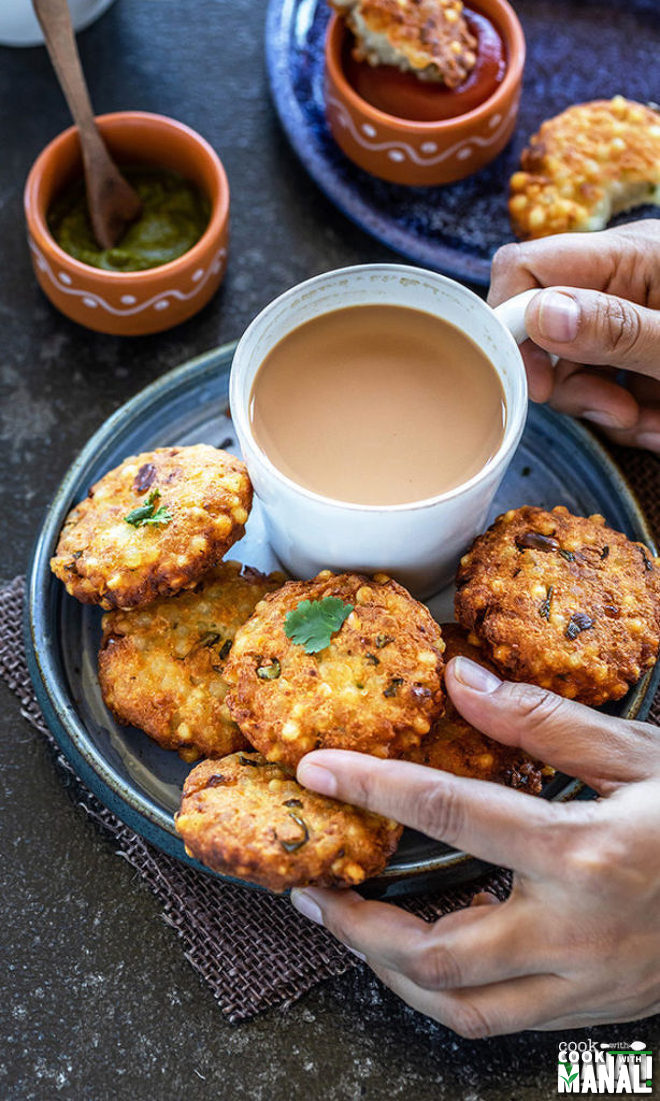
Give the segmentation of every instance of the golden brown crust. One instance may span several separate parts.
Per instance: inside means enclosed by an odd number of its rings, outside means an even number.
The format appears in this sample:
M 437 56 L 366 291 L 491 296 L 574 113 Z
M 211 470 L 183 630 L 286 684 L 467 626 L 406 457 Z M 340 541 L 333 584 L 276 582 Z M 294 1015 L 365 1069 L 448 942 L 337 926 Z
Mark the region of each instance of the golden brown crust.
M 244 463 L 234 456 L 205 444 L 191 446 L 163 448 L 127 458 L 92 487 L 88 496 L 68 514 L 50 568 L 65 585 L 69 593 L 84 603 L 98 604 L 105 609 L 137 607 L 192 586 L 223 557 L 229 548 L 243 535 L 252 500 L 252 489 Z M 134 526 L 126 521 L 126 516 L 149 501 L 153 494 L 155 507 L 163 507 L 172 518 L 165 523 Z
M 166 749 L 176 749 L 185 760 L 193 760 L 201 755 L 222 756 L 248 745 L 230 715 L 224 699 L 228 688 L 222 673 L 237 629 L 249 618 L 260 599 L 283 584 L 283 574 L 265 575 L 235 562 L 224 562 L 193 588 L 138 609 L 113 611 L 103 616 L 103 634 L 98 661 L 99 682 L 105 703 L 119 722 L 137 726 Z
M 413 750 L 407 758 L 414 762 L 462 776 L 499 783 L 534 794 L 542 792 L 543 782 L 554 774 L 554 770 L 531 758 L 519 748 L 507 746 L 485 735 L 470 724 L 457 710 L 448 695 L 444 716 L 438 719 L 419 747 Z M 468 641 L 465 631 L 456 622 L 441 625 L 445 649 L 444 659 L 446 664 L 456 656 L 465 656 L 494 672 L 494 667 L 483 655 L 479 649 Z
M 354 574 L 335 575 L 325 570 L 311 581 L 292 581 L 260 602 L 250 620 L 239 630 L 224 675 L 232 687 L 226 699 L 230 712 L 250 742 L 270 760 L 278 760 L 294 768 L 303 755 L 315 748 L 345 748 L 382 757 L 396 757 L 418 744 L 442 710 L 443 694 L 441 683 L 443 645 L 439 629 L 426 608 L 413 599 L 403 587 L 381 574 L 371 578 Z M 320 600 L 331 595 L 355 606 L 352 613 L 322 652 L 309 654 L 285 635 L 285 616 L 303 600 Z M 280 673 L 275 679 L 260 679 L 256 670 L 278 661 Z
M 456 618 L 470 632 L 500 673 L 516 681 L 527 681 L 595 706 L 621 697 L 656 660 L 660 638 L 660 567 L 646 547 L 607 527 L 602 516 L 576 517 L 560 506 L 550 511 L 527 506 L 501 515 L 484 535 L 479 536 L 462 560 L 457 577 Z
M 476 60 L 477 41 L 470 31 L 464 16 L 462 0 L 330 0 L 333 7 L 342 15 L 355 36 L 356 44 L 353 53 L 357 60 L 365 60 L 372 65 L 393 65 L 403 71 L 410 71 L 423 81 L 441 82 L 451 89 L 460 85 L 474 67 Z
M 381 872 L 396 847 L 403 828 L 393 821 L 306 790 L 287 774 L 281 765 L 266 762 L 259 754 L 247 753 L 201 762 L 189 775 L 184 786 L 181 808 L 174 821 L 189 854 L 219 873 L 244 879 L 278 892 L 301 886 L 352 887 Z
M 544 122 L 522 154 L 521 167 L 511 178 L 509 209 L 514 231 L 519 238 L 530 239 L 561 232 L 603 229 L 614 214 L 644 203 L 660 203 L 660 115 L 649 107 L 617 96 L 613 99 L 574 105 L 559 115 Z

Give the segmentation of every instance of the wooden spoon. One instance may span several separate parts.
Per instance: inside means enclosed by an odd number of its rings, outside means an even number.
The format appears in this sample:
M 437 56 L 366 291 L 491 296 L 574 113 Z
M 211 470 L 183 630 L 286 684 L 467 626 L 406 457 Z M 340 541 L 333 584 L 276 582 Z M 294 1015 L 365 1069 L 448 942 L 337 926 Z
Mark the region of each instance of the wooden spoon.
M 63 92 L 78 130 L 82 151 L 88 206 L 94 234 L 101 249 L 113 248 L 122 236 L 128 224 L 140 215 L 142 205 L 137 193 L 124 178 L 111 157 L 96 125 L 75 39 L 67 0 L 33 0 L 33 6 L 44 35 L 48 52 Z

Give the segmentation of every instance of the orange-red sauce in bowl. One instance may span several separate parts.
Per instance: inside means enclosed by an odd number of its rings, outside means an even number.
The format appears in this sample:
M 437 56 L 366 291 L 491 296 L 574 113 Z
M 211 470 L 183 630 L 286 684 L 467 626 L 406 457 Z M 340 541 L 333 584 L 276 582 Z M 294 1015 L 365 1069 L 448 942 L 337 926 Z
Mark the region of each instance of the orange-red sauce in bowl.
M 372 66 L 367 62 L 356 61 L 352 56 L 353 36 L 347 35 L 342 62 L 346 78 L 359 96 L 375 108 L 392 116 L 413 121 L 430 122 L 457 117 L 467 113 L 490 98 L 504 78 L 507 62 L 505 46 L 501 35 L 492 22 L 478 11 L 465 8 L 464 12 L 470 31 L 477 39 L 477 59 L 473 70 L 457 88 L 450 89 L 441 83 L 421 80 L 411 72 L 403 72 L 393 66 Z

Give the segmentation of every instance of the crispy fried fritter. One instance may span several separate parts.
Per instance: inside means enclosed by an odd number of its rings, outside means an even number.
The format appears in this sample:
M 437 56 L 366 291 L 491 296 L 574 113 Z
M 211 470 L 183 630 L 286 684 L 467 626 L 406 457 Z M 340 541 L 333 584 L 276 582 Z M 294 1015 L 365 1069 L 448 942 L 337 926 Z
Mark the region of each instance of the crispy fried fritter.
M 98 661 L 99 680 L 104 701 L 119 722 L 137 726 L 166 749 L 177 749 L 185 760 L 195 760 L 199 755 L 221 756 L 247 746 L 224 701 L 228 686 L 222 673 L 237 629 L 246 621 L 265 594 L 278 588 L 285 578 L 280 573 L 267 576 L 236 562 L 226 562 L 217 567 L 192 589 L 152 603 L 143 608 L 110 612 L 103 617 L 103 636 Z
M 596 101 L 572 106 L 558 116 L 544 122 L 522 154 L 521 167 L 511 178 L 509 209 L 514 232 L 522 239 L 538 238 L 560 232 L 602 230 L 615 214 L 645 203 L 660 204 L 660 114 L 649 107 L 617 96 L 609 101 Z
M 575 517 L 561 506 L 550 511 L 528 506 L 501 515 L 486 533 L 478 537 L 459 565 L 455 606 L 457 620 L 470 631 L 500 673 L 518 681 L 527 681 L 595 706 L 621 697 L 656 660 L 660 638 L 660 564 L 647 548 L 606 527 L 603 516 Z
M 460 85 L 474 67 L 476 60 L 477 41 L 468 28 L 461 0 L 330 0 L 332 6 L 344 16 L 357 41 L 353 53 L 357 60 L 365 60 L 373 66 L 390 65 L 412 73 L 424 81 L 441 82 L 451 89 Z
M 224 674 L 231 687 L 227 700 L 230 712 L 250 742 L 269 759 L 280 761 L 293 768 L 306 753 L 315 748 L 345 748 L 382 757 L 396 757 L 418 744 L 442 710 L 443 694 L 441 683 L 443 645 L 439 628 L 428 611 L 401 586 L 381 573 L 373 578 L 352 574 L 335 575 L 326 570 L 309 582 L 292 581 L 260 602 L 250 620 L 239 630 Z M 285 634 L 285 616 L 304 600 L 317 601 L 334 596 L 355 607 L 325 650 L 309 654 Z
M 184 787 L 180 812 L 175 819 L 176 828 L 183 839 L 188 853 L 217 872 L 238 877 L 280 892 L 292 887 L 312 885 L 328 887 L 351 887 L 382 871 L 397 844 L 403 828 L 391 820 L 308 791 L 291 778 L 281 765 L 267 762 L 260 754 L 250 753 L 203 761 L 190 772 Z
M 65 521 L 51 568 L 70 594 L 84 603 L 98 604 L 105 609 L 137 607 L 192 586 L 223 557 L 229 548 L 243 535 L 252 500 L 252 489 L 244 463 L 233 455 L 201 443 L 195 446 L 162 448 L 125 459 L 120 466 L 109 472 L 89 490 L 89 495 L 72 510 Z
M 485 735 L 470 724 L 457 710 L 448 695 L 444 716 L 438 719 L 419 747 L 415 748 L 407 757 L 411 761 L 462 776 L 500 783 L 535 794 L 541 793 L 544 779 L 554 775 L 554 770 L 533 759 L 518 748 L 507 746 Z M 465 632 L 458 624 L 449 623 L 441 626 L 445 648 L 444 658 L 446 665 L 453 657 L 464 656 L 493 671 L 494 667 L 482 654 L 478 647 L 469 643 Z

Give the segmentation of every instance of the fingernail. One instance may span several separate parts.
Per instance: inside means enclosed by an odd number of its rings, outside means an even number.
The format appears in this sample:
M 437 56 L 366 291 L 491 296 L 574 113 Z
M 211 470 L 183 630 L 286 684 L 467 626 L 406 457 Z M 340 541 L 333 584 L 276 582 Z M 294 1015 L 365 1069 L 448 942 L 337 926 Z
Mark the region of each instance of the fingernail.
M 308 889 L 291 889 L 290 899 L 293 906 L 301 915 L 319 925 L 323 926 L 323 915 L 320 907 L 311 894 Z
M 587 410 L 581 414 L 582 418 L 603 427 L 615 429 L 622 427 L 620 420 L 608 413 L 603 411 Z
M 361 960 L 361 961 L 366 962 L 366 956 L 362 953 L 348 945 L 344 944 L 344 947 L 355 956 Z
M 580 320 L 580 307 L 574 298 L 561 292 L 549 291 L 541 294 L 538 309 L 538 323 L 541 336 L 551 342 L 563 343 L 573 341 L 577 336 Z
M 495 904 L 499 904 L 499 899 L 489 891 L 485 890 L 479 892 L 474 895 L 469 905 L 475 907 L 486 906 L 490 906 Z
M 337 781 L 335 775 L 328 770 L 312 763 L 307 763 L 303 759 L 298 766 L 297 773 L 297 780 L 304 786 L 319 793 L 329 796 L 334 796 L 337 791 Z
M 660 453 L 660 433 L 654 432 L 649 433 L 640 433 L 636 438 L 637 447 L 648 449 L 653 452 Z
M 487 694 L 494 692 L 502 682 L 496 675 L 468 658 L 458 657 L 454 659 L 453 668 L 454 676 L 465 686 L 476 692 Z

